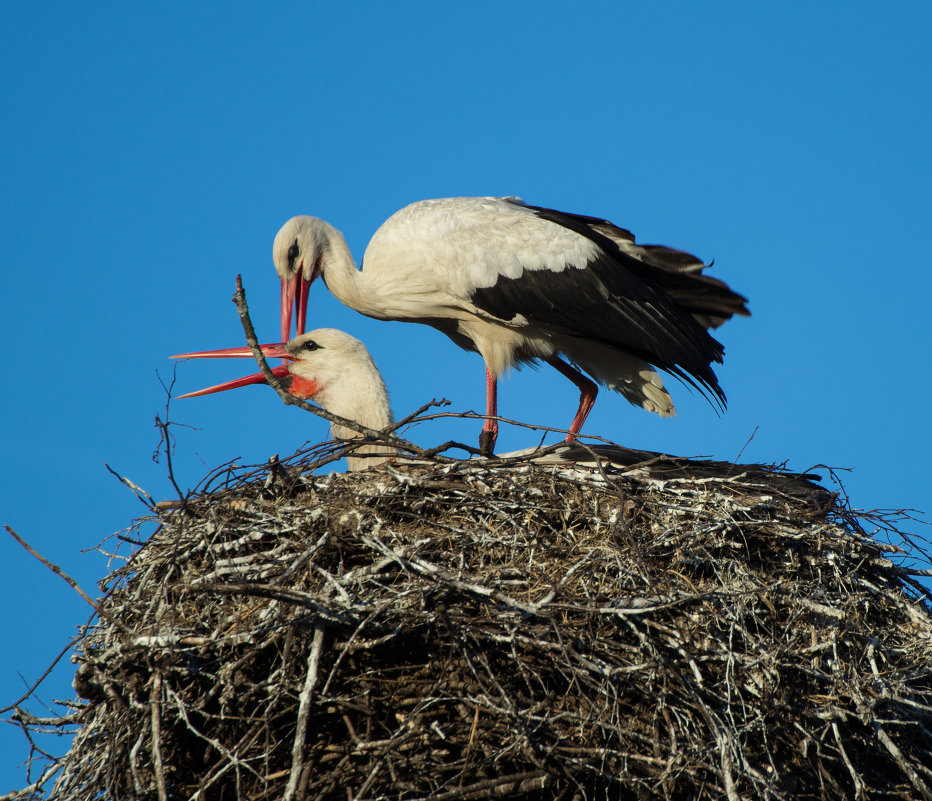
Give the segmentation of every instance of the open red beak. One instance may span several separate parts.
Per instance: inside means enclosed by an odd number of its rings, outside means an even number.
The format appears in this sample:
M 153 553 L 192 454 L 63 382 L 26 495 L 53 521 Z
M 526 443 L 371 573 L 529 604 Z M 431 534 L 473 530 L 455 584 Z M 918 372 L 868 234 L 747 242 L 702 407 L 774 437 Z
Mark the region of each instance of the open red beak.
M 178 398 L 196 397 L 237 388 L 253 384 L 268 383 L 262 373 L 256 373 L 244 377 L 178 396 Z M 252 353 L 247 345 L 233 348 L 195 352 L 171 356 L 176 359 L 199 358 L 239 358 L 252 357 Z M 293 360 L 292 356 L 285 348 L 283 343 L 259 345 L 263 353 L 268 358 L 278 358 Z M 278 377 L 285 377 L 290 376 L 287 363 L 272 368 L 272 373 Z
M 230 348 L 196 352 L 174 355 L 169 358 L 176 359 L 207 358 L 253 358 L 253 353 L 247 345 Z M 258 345 L 266 358 L 280 358 L 293 360 L 292 356 L 285 348 L 285 342 Z
M 291 280 L 281 280 L 281 333 L 283 341 L 287 341 L 292 337 L 305 333 L 307 303 L 310 284 L 303 278 L 303 271 L 299 270 Z M 296 313 L 296 332 L 293 336 L 290 332 L 292 320 Z

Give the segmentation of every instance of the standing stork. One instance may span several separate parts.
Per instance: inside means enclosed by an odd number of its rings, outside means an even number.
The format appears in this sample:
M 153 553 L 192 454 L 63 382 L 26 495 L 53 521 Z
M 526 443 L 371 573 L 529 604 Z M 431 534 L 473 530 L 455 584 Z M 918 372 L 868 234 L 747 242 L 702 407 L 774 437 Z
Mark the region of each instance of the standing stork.
M 287 359 L 291 363 L 271 368 L 276 376 L 289 378 L 288 389 L 296 397 L 313 400 L 331 413 L 357 422 L 372 429 L 382 429 L 393 423 L 386 386 L 367 348 L 359 340 L 340 330 L 325 328 L 300 335 L 286 344 L 261 345 L 264 356 Z M 353 471 L 380 464 L 397 452 L 390 446 L 365 446 L 365 453 L 374 455 L 350 455 L 346 457 L 349 471 Z M 264 374 L 258 373 L 183 395 L 178 398 L 194 397 L 259 383 L 267 383 Z M 179 355 L 173 358 L 235 357 L 252 355 L 247 347 L 216 351 L 204 351 Z M 362 436 L 352 429 L 333 423 L 330 431 L 334 439 L 353 439 Z
M 516 198 L 467 197 L 419 201 L 396 212 L 376 231 L 365 252 L 362 269 L 358 271 L 343 236 L 330 224 L 311 216 L 294 216 L 279 231 L 273 243 L 273 260 L 282 284 L 282 338 L 289 334 L 293 310 L 297 309 L 297 333 L 303 332 L 309 286 L 319 277 L 342 303 L 371 318 L 425 323 L 440 330 L 464 349 L 479 352 L 486 365 L 487 415 L 480 439 L 483 452 L 490 453 L 497 436 L 497 379 L 509 368 L 541 359 L 576 384 L 581 398 L 566 441 L 575 439 L 594 403 L 599 383 L 623 395 L 630 402 L 665 417 L 675 413 L 674 404 L 655 368 L 684 380 L 724 408 L 726 398 L 710 365 L 722 361 L 724 347 L 707 332 L 736 314 L 749 315 L 745 299 L 719 280 L 701 273 L 708 265 L 689 253 L 662 246 L 636 244 L 633 234 L 605 220 L 528 205 Z

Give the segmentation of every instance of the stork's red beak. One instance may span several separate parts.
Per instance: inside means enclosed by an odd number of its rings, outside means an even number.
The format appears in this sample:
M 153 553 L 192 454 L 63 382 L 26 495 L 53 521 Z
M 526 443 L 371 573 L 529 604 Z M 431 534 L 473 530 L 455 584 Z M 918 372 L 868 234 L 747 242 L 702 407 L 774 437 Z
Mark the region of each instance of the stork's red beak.
M 239 346 L 231 348 L 203 351 L 174 355 L 169 358 L 175 359 L 206 358 L 252 358 L 253 354 L 248 346 Z M 285 348 L 285 342 L 280 343 L 260 344 L 260 349 L 267 358 L 280 358 L 292 360 L 292 356 Z
M 305 333 L 307 303 L 310 283 L 303 278 L 303 270 L 299 269 L 291 280 L 281 280 L 281 333 L 283 341 L 287 341 L 292 337 Z M 296 324 L 296 332 L 293 336 L 290 332 L 292 319 L 295 312 L 297 317 Z
M 179 398 L 185 398 L 196 397 L 211 394 L 254 384 L 267 383 L 265 376 L 260 372 L 216 385 L 196 391 L 176 396 Z M 283 364 L 271 368 L 273 374 L 279 377 L 290 377 L 288 369 L 288 365 Z
M 265 376 L 261 373 L 256 373 L 244 377 L 219 384 L 197 391 L 178 396 L 178 398 L 196 397 L 237 388 L 253 384 L 267 383 Z M 195 352 L 177 355 L 170 357 L 179 359 L 196 358 L 237 358 L 252 357 L 252 351 L 246 346 L 232 348 Z M 268 358 L 280 358 L 290 360 L 294 359 L 285 348 L 283 343 L 259 345 L 263 353 Z M 279 377 L 290 377 L 287 363 L 271 368 L 273 374 Z

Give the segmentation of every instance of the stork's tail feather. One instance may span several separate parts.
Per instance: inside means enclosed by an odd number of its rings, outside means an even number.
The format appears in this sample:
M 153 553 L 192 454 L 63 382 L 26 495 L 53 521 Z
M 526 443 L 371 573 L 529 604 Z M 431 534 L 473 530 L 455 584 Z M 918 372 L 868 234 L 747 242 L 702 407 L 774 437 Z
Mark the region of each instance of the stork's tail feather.
M 630 245 L 623 250 L 650 268 L 657 268 L 645 273 L 643 277 L 657 285 L 683 310 L 689 313 L 705 328 L 716 328 L 735 315 L 750 316 L 746 298 L 730 289 L 727 284 L 716 278 L 703 274 L 703 270 L 711 265 L 686 252 L 659 245 Z

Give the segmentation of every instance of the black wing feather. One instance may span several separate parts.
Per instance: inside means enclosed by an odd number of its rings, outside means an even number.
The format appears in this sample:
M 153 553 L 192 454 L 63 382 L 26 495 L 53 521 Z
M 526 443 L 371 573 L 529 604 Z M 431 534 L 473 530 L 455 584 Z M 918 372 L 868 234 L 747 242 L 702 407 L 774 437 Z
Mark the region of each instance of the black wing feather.
M 593 339 L 633 355 L 715 396 L 724 405 L 725 397 L 710 363 L 722 361 L 724 348 L 693 316 L 699 314 L 723 320 L 735 313 L 747 313 L 743 299 L 718 280 L 700 275 L 703 263 L 688 253 L 658 246 L 644 248 L 644 262 L 622 251 L 613 237 L 634 243 L 631 233 L 604 220 L 535 207 L 525 207 L 537 215 L 588 238 L 600 247 L 601 253 L 586 265 L 568 266 L 561 271 L 527 270 L 518 278 L 500 277 L 493 286 L 476 290 L 470 298 L 479 308 L 507 322 L 520 314 L 532 324 L 570 336 Z
M 710 315 L 717 319 L 716 326 L 736 314 L 748 316 L 747 299 L 732 290 L 721 280 L 701 273 L 708 265 L 689 252 L 659 245 L 635 245 L 640 258 L 634 257 L 620 249 L 616 238 L 635 244 L 635 237 L 629 230 L 620 228 L 607 220 L 553 210 L 542 207 L 525 206 L 540 217 L 574 231 L 598 245 L 606 254 L 616 259 L 641 280 L 658 286 L 682 310 L 691 314 Z

